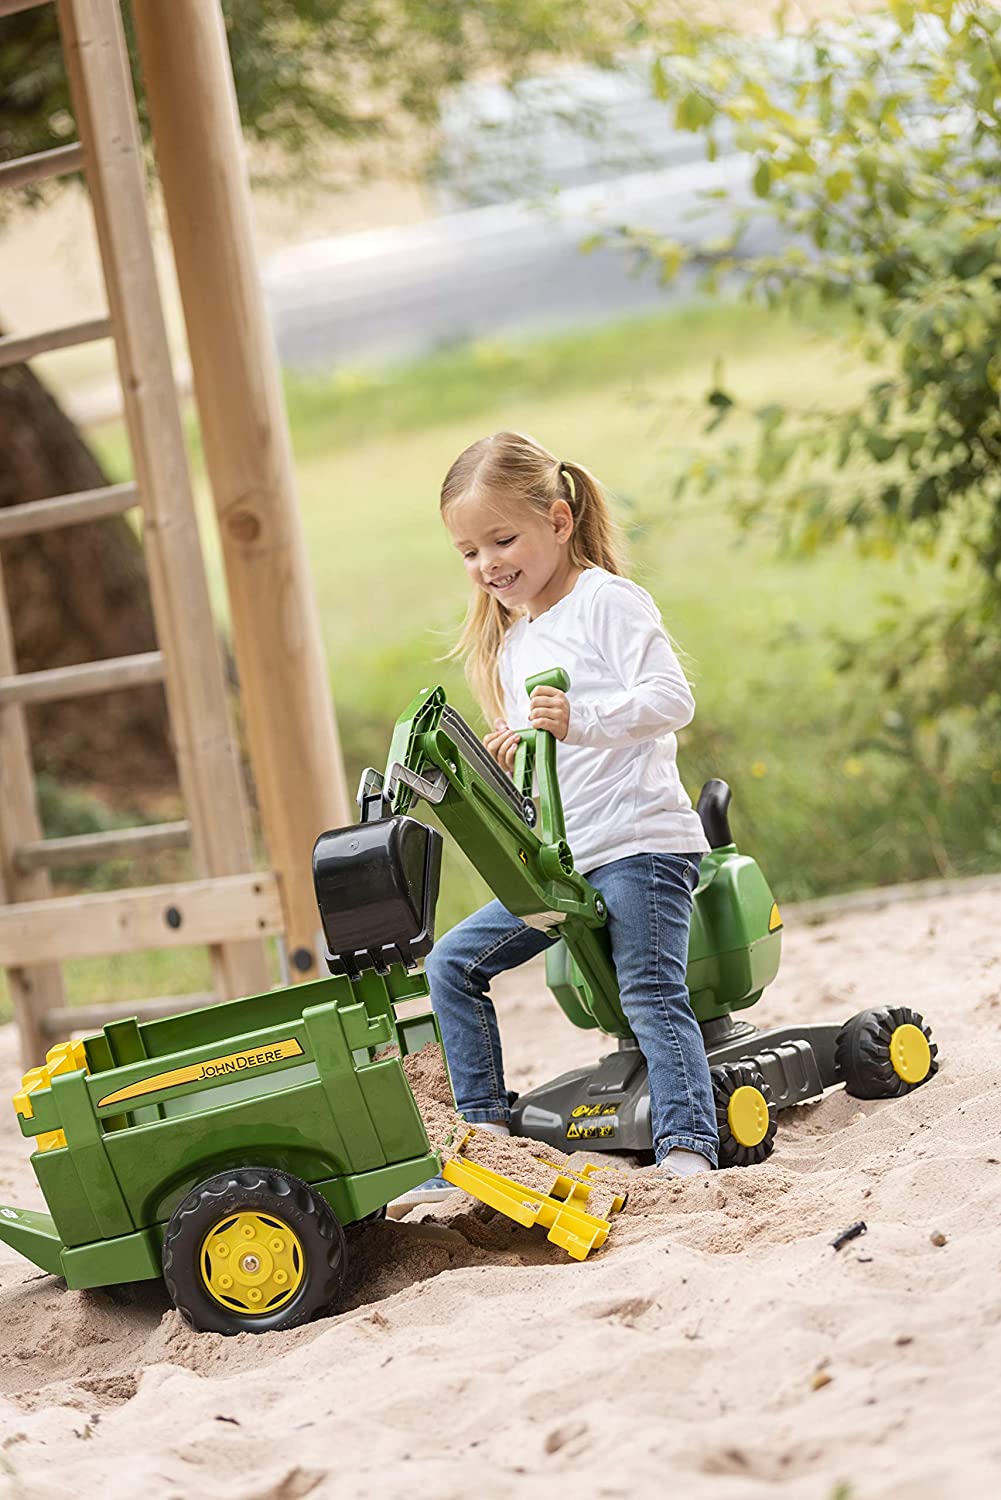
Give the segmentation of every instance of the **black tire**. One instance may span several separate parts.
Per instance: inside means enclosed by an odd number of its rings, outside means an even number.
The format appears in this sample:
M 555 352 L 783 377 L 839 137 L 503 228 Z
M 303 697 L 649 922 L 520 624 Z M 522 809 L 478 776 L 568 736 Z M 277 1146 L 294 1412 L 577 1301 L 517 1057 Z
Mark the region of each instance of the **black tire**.
M 195 1187 L 178 1206 L 167 1225 L 162 1252 L 163 1276 L 170 1298 L 187 1323 L 197 1330 L 226 1334 L 270 1332 L 301 1325 L 329 1308 L 339 1293 L 347 1267 L 344 1230 L 326 1200 L 299 1178 L 277 1170 L 249 1167 L 222 1172 Z M 263 1224 L 273 1226 L 278 1237 L 284 1229 L 294 1234 L 296 1275 L 300 1278 L 291 1297 L 278 1306 L 258 1312 L 240 1306 L 238 1301 L 228 1306 L 207 1285 L 207 1241 L 210 1231 L 225 1232 L 228 1217 L 234 1224 L 240 1214 L 259 1216 Z
M 759 1164 L 772 1154 L 777 1126 L 777 1111 L 768 1085 L 762 1074 L 751 1062 L 717 1065 L 711 1069 L 719 1141 L 719 1165 L 720 1169 L 738 1166 L 744 1167 Z M 755 1144 L 746 1144 L 738 1140 L 731 1126 L 730 1107 L 733 1097 L 741 1087 L 754 1089 L 761 1095 L 767 1116 L 767 1124 L 760 1139 Z
M 848 1094 L 861 1099 L 898 1098 L 914 1090 L 938 1072 L 937 1045 L 933 1040 L 931 1030 L 920 1014 L 907 1007 L 886 1007 L 861 1011 L 844 1024 L 836 1039 L 835 1066 L 838 1079 L 844 1082 Z M 928 1044 L 930 1059 L 927 1071 L 923 1077 L 910 1081 L 898 1073 L 891 1055 L 891 1042 L 895 1032 L 901 1026 L 914 1026 L 922 1033 Z

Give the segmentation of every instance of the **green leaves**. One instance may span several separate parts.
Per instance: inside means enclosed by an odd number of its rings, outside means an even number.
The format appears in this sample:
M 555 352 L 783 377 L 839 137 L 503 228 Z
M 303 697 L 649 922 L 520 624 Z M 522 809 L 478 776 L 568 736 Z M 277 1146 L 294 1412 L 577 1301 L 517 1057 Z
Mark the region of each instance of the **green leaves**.
M 706 397 L 707 404 L 713 409 L 714 414 L 704 430 L 709 433 L 715 430 L 725 419 L 735 404 L 731 397 L 719 387 L 715 387 Z
M 886 181 L 885 188 L 886 200 L 889 207 L 893 212 L 902 217 L 907 215 L 910 205 L 910 196 L 902 171 L 898 169 L 890 172 Z
M 839 203 L 850 191 L 854 183 L 854 174 L 845 167 L 840 167 L 828 175 L 824 183 L 826 194 L 831 203 Z
M 897 450 L 897 440 L 876 430 L 870 430 L 865 434 L 864 443 L 865 450 L 876 463 L 882 464 L 893 458 Z
M 906 723 L 935 722 L 938 714 L 976 714 L 989 728 L 995 766 L 1001 715 L 1001 246 L 1001 202 L 997 190 L 1001 142 L 1001 10 L 984 0 L 888 0 L 889 20 L 858 18 L 835 29 L 818 26 L 800 37 L 751 40 L 720 28 L 686 21 L 661 32 L 666 98 L 679 98 L 679 119 L 692 129 L 694 98 L 712 100 L 714 134 L 727 126 L 738 147 L 754 159 L 748 174 L 758 213 L 781 224 L 787 248 L 743 264 L 749 294 L 796 313 L 820 303 L 842 308 L 846 339 L 879 369 L 848 410 L 826 413 L 772 407 L 757 411 L 754 435 L 698 461 L 700 483 L 724 486 L 745 525 L 770 525 L 785 546 L 809 552 L 848 535 L 865 555 L 923 554 L 943 544 L 949 570 L 965 584 L 961 609 L 934 616 L 907 642 L 889 625 L 883 635 L 887 690 L 907 697 Z M 710 435 L 741 403 L 740 389 L 725 389 L 717 376 L 708 395 Z M 943 726 L 929 774 L 949 761 L 958 737 Z M 966 663 L 962 652 L 998 671 L 996 687 Z M 871 661 L 874 649 L 857 645 L 852 659 Z
M 677 130 L 694 131 L 710 124 L 716 115 L 716 108 L 711 98 L 701 92 L 691 91 L 683 96 L 677 103 L 674 121 Z

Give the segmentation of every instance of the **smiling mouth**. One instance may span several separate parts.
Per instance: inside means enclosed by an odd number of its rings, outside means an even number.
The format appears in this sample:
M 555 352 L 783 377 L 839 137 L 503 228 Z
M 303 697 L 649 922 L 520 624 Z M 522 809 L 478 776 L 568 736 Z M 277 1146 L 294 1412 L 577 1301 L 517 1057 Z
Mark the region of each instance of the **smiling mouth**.
M 493 590 L 500 592 L 506 591 L 517 581 L 520 576 L 520 571 L 510 575 L 506 575 L 502 578 L 490 580 L 488 587 Z

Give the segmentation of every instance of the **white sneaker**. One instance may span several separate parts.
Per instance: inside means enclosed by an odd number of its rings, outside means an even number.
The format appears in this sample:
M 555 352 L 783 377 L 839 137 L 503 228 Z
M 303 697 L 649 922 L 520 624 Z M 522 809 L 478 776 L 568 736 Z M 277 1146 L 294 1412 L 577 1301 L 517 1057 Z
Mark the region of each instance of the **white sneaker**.
M 698 1153 L 676 1146 L 670 1150 L 665 1158 L 657 1165 L 656 1170 L 664 1176 L 683 1177 L 692 1176 L 710 1172 L 714 1169 L 707 1158 Z

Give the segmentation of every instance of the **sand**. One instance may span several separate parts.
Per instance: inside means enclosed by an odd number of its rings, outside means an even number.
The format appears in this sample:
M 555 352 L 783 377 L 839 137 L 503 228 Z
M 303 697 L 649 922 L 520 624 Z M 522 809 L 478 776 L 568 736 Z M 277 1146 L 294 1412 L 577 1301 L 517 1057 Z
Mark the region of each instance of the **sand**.
M 582 1263 L 571 1262 L 537 1230 L 525 1230 L 462 1198 L 448 1208 L 351 1232 L 352 1273 L 340 1313 L 289 1334 L 229 1339 L 190 1332 L 170 1308 L 160 1283 L 76 1294 L 0 1247 L 0 1495 L 36 1499 L 109 1493 L 243 1500 L 399 1495 L 437 1500 L 539 1495 L 543 1488 L 600 1497 L 685 1495 L 686 1500 L 941 1500 L 993 1493 L 1001 1478 L 1001 1277 L 1001 931 L 996 890 L 911 903 L 787 932 L 782 975 L 756 1011 L 759 1022 L 845 1018 L 867 1004 L 906 1003 L 925 1013 L 941 1046 L 940 1075 L 904 1100 L 859 1103 L 839 1090 L 781 1117 L 774 1156 L 765 1165 L 672 1183 L 654 1212 L 617 1214 L 607 1246 Z M 530 965 L 498 986 L 511 1083 L 521 1088 L 594 1057 L 596 1037 L 571 1029 L 545 993 L 540 966 Z M 0 1200 L 42 1207 L 12 1112 L 0 1111 Z M 7 1027 L 0 1048 L 7 1095 L 17 1083 L 14 1040 Z M 835 1252 L 830 1240 L 860 1219 L 868 1230 Z
M 567 1154 L 551 1146 L 522 1137 L 503 1137 L 468 1125 L 453 1106 L 451 1087 L 441 1046 L 431 1042 L 417 1053 L 404 1059 L 404 1069 L 422 1115 L 431 1146 L 439 1152 L 443 1164 L 456 1159 L 483 1166 L 524 1188 L 565 1200 L 566 1192 L 557 1190 L 562 1178 L 576 1179 L 586 1198 L 576 1206 L 607 1222 L 612 1213 L 625 1208 L 640 1212 L 656 1211 L 671 1192 L 663 1174 L 650 1169 L 635 1171 L 621 1165 L 622 1158 L 580 1151 Z M 389 1218 L 408 1217 L 401 1205 L 391 1205 Z

